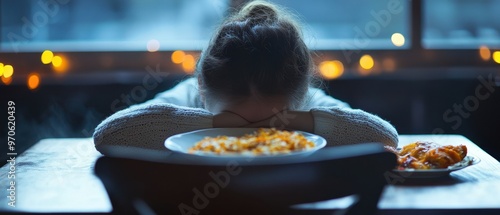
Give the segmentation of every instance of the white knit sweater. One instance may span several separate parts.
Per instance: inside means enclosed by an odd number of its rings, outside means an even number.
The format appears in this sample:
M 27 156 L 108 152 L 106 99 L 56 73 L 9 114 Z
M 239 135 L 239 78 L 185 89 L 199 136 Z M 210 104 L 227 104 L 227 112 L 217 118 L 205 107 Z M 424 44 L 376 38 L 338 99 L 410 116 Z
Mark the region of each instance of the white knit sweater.
M 104 145 L 113 145 L 132 146 L 162 150 L 166 150 L 164 143 L 165 139 L 174 134 L 212 127 L 213 114 L 202 108 L 198 93 L 196 80 L 192 78 L 182 82 L 170 90 L 159 94 L 153 99 L 142 104 L 131 106 L 112 115 L 98 125 L 94 134 L 94 141 L 97 149 Z M 376 116 L 360 110 L 350 108 L 347 104 L 328 96 L 322 91 L 316 88 L 310 88 L 307 95 L 308 99 L 302 109 L 311 111 L 314 118 L 314 133 L 324 137 L 327 141 L 328 146 L 351 144 L 369 142 L 379 142 L 396 148 L 398 142 L 397 131 L 391 124 Z

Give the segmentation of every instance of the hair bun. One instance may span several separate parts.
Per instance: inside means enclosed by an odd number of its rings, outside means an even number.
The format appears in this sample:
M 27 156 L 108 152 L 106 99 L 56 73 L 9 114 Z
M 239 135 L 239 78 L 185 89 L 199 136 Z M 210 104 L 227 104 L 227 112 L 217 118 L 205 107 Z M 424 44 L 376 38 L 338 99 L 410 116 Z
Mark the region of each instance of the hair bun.
M 249 19 L 253 21 L 260 22 L 272 22 L 277 20 L 278 15 L 278 11 L 276 7 L 275 6 L 264 1 L 253 1 L 244 6 L 245 7 L 240 10 L 240 16 L 244 19 Z

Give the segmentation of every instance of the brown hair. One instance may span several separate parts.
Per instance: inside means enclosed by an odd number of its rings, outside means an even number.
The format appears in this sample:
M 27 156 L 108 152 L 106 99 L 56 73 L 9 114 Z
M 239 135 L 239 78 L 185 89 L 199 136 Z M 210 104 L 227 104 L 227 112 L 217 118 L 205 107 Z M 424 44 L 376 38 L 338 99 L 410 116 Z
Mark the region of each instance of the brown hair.
M 292 106 L 298 106 L 304 100 L 313 72 L 313 62 L 309 51 L 303 40 L 299 26 L 290 14 L 270 3 L 262 1 L 253 1 L 243 6 L 241 10 L 223 22 L 214 35 L 207 48 L 203 51 L 197 66 L 197 73 L 202 94 L 233 99 L 247 97 L 256 94 L 263 97 L 279 95 L 286 96 Z

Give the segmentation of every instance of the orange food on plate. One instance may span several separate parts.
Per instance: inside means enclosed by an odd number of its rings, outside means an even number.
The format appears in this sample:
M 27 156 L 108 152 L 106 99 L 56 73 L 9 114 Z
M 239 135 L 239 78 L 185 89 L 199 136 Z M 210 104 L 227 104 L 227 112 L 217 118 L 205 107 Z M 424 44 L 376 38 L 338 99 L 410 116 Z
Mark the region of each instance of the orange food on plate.
M 259 155 L 282 154 L 305 150 L 313 148 L 315 144 L 307 139 L 305 136 L 298 132 L 277 130 L 273 128 L 269 129 L 260 128 L 260 129 L 252 134 L 247 134 L 241 137 L 220 136 L 214 137 L 206 137 L 194 145 L 189 151 L 190 153 L 205 152 L 219 154 L 236 154 Z
M 456 146 L 450 145 L 441 145 L 431 142 L 415 142 L 405 146 L 399 151 L 394 149 L 388 148 L 391 151 L 398 155 L 398 168 L 401 169 L 411 168 L 414 169 L 433 169 L 446 168 L 459 162 L 463 160 L 467 154 L 467 149 L 465 145 L 460 145 Z

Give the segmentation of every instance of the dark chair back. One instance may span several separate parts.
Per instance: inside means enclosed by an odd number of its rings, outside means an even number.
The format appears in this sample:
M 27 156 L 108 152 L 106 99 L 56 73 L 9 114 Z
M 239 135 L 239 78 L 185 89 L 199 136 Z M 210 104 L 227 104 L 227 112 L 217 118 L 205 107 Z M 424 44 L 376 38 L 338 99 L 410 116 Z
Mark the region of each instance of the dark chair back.
M 343 214 L 372 214 L 376 212 L 378 201 L 385 183 L 384 174 L 396 165 L 395 155 L 384 150 L 381 144 L 369 143 L 355 145 L 324 148 L 306 157 L 284 157 L 268 159 L 206 157 L 115 146 L 109 146 L 101 151 L 108 155 L 100 158 L 96 163 L 95 172 L 105 186 L 113 206 L 113 212 L 120 214 L 271 214 L 292 213 L 291 205 L 332 199 L 354 194 L 358 197 L 356 202 L 350 207 L 342 211 Z

